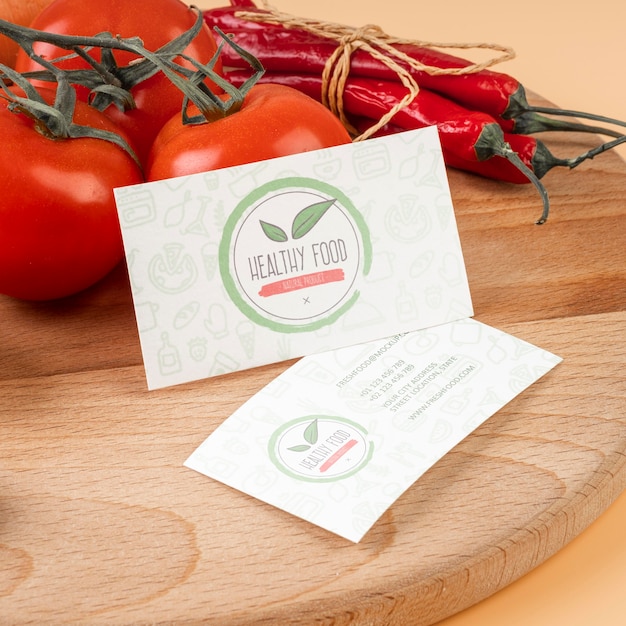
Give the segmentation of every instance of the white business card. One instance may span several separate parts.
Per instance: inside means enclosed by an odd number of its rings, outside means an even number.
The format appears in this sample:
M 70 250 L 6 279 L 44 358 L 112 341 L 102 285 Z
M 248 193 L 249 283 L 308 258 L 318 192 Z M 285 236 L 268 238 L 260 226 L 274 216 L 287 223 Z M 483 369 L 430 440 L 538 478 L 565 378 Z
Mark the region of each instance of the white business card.
M 303 358 L 241 406 L 214 431 L 186 461 L 186 466 L 352 541 L 357 543 L 394 501 L 430 467 L 493 414 L 560 362 L 560 358 L 528 343 L 470 318 Z
M 470 317 L 473 310 L 437 128 L 433 127 L 376 139 L 184 177 L 136 185 L 115 190 L 146 374 L 149 388 L 163 387 L 342 347 Z

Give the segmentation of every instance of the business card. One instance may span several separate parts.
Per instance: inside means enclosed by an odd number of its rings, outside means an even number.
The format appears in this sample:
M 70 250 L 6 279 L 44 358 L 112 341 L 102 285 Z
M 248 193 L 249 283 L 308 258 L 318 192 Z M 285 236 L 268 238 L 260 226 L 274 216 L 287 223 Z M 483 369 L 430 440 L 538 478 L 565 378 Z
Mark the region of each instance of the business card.
M 352 345 L 470 317 L 473 309 L 437 128 L 432 127 L 376 139 L 179 178 L 115 189 L 148 387 L 154 389 Z
M 234 412 L 189 456 L 185 466 L 351 541 L 358 542 L 402 493 L 467 435 L 560 362 L 560 358 L 518 338 L 469 318 L 302 358 Z

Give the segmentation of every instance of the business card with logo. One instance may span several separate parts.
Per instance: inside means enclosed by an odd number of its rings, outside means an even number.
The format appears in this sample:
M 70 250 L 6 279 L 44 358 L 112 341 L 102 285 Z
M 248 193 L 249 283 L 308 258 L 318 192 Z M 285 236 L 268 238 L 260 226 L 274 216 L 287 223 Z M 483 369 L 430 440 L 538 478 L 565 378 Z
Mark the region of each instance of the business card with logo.
M 358 542 L 380 517 L 422 474 L 483 422 L 559 363 L 560 358 L 524 341 L 472 319 L 467 319 L 302 358 L 238 409 L 216 429 L 184 463 L 188 467 L 352 541 Z
M 337 348 L 469 317 L 473 310 L 438 134 L 434 127 L 353 144 L 189 176 L 122 188 L 115 191 L 149 389 L 162 387 Z

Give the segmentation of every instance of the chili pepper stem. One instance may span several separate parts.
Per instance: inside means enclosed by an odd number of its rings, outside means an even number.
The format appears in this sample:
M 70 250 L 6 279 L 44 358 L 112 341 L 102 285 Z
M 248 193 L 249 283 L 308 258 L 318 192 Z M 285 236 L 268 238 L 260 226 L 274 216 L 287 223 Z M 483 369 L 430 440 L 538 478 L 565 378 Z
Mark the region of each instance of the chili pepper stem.
M 494 156 L 499 156 L 506 159 L 520 171 L 535 187 L 538 191 L 541 197 L 543 205 L 543 209 L 541 217 L 535 223 L 538 225 L 544 224 L 548 218 L 550 207 L 548 192 L 534 172 L 525 164 L 517 153 L 511 148 L 510 144 L 505 141 L 503 133 L 498 124 L 494 123 L 485 126 L 478 139 L 475 144 L 475 150 L 479 160 L 485 160 Z
M 579 111 L 529 105 L 525 111 L 534 113 L 549 114 L 558 116 L 575 117 L 620 126 L 626 127 L 626 121 L 616 119 L 605 116 Z
M 538 190 L 542 198 L 543 204 L 543 211 L 541 217 L 535 222 L 538 226 L 544 224 L 548 218 L 550 205 L 547 191 L 533 171 L 524 163 L 516 152 L 505 142 L 493 141 L 491 148 L 494 154 L 505 158 L 518 168 Z M 566 159 L 558 159 L 553 156 L 554 164 L 565 165 L 572 169 L 576 167 L 585 160 L 592 159 L 596 156 L 602 153 L 626 142 L 626 135 L 622 135 L 614 140 L 604 143 L 575 157 Z
M 525 164 L 517 153 L 511 149 L 509 145 L 505 144 L 500 151 L 495 152 L 495 155 L 505 158 L 522 172 L 538 191 L 542 200 L 543 210 L 539 219 L 535 221 L 535 225 L 542 225 L 547 221 L 550 209 L 550 202 L 547 190 L 532 170 Z
M 532 134 L 540 132 L 553 131 L 580 132 L 584 132 L 615 137 L 620 137 L 625 133 L 603 127 L 584 124 L 582 123 L 549 118 L 537 113 L 533 111 L 526 111 L 515 118 L 515 128 L 514 132 L 520 134 Z
M 520 84 L 514 93 L 512 93 L 509 97 L 506 109 L 502 114 L 503 119 L 513 120 L 517 129 L 518 119 L 522 117 L 522 124 L 526 123 L 523 119 L 530 119 L 541 114 L 566 117 L 572 117 L 619 126 L 626 126 L 626 121 L 620 120 L 597 114 L 554 107 L 548 107 L 530 104 L 528 100 L 524 86 Z M 617 137 L 617 134 L 604 132 L 601 134 L 609 134 Z M 548 120 L 552 122 L 549 118 L 543 117 L 542 121 Z M 558 127 L 554 130 L 560 130 Z
M 535 224 L 540 225 L 544 224 L 548 218 L 550 207 L 550 203 L 548 193 L 546 189 L 534 173 L 522 160 L 516 152 L 512 150 L 506 143 L 505 147 L 499 155 L 505 158 L 523 172 L 532 184 L 533 184 L 540 194 L 543 205 L 543 209 L 541 217 L 535 221 Z
M 592 159 L 596 156 L 602 153 L 626 142 L 626 135 L 622 135 L 614 140 L 604 143 L 578 156 L 566 160 L 568 166 L 571 170 L 579 165 L 579 164 L 588 159 Z

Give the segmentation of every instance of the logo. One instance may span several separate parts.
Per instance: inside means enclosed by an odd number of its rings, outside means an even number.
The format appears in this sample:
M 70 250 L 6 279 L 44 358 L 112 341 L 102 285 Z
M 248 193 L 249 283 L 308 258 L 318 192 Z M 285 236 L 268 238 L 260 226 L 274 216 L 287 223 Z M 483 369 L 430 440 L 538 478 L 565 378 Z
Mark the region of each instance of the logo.
M 334 187 L 313 179 L 299 178 L 286 178 L 268 183 L 256 189 L 241 201 L 227 220 L 219 252 L 219 264 L 223 282 L 233 302 L 252 321 L 282 332 L 294 332 L 314 330 L 335 321 L 349 309 L 359 297 L 358 279 L 369 272 L 371 261 L 371 246 L 368 229 L 363 218 L 346 195 Z
M 340 480 L 353 475 L 367 465 L 373 453 L 373 443 L 367 439 L 367 431 L 361 426 L 347 419 L 332 416 L 316 415 L 302 417 L 288 422 L 275 431 L 270 440 L 268 447 L 270 458 L 279 470 L 293 478 L 311 482 L 330 482 Z

